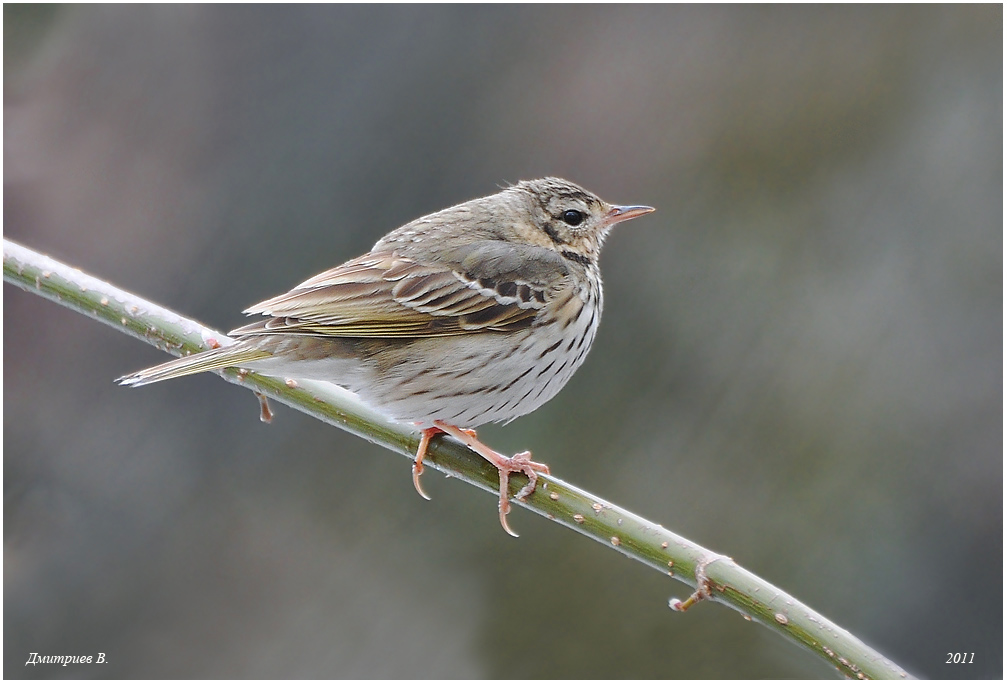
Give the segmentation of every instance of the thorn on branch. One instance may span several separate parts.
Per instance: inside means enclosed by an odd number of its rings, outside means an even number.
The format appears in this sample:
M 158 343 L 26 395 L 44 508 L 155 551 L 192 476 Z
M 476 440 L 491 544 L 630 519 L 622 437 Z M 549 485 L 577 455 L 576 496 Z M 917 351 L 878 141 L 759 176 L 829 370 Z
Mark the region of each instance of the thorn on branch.
M 683 602 L 679 599 L 673 598 L 669 600 L 669 607 L 678 612 L 684 612 L 697 603 L 705 599 L 711 598 L 714 585 L 709 579 L 706 573 L 707 567 L 713 563 L 720 560 L 731 560 L 727 557 L 722 555 L 711 555 L 702 559 L 696 564 L 694 572 L 697 581 L 696 590 L 690 597 Z
M 268 398 L 263 394 L 255 392 L 255 396 L 259 400 L 260 408 L 260 421 L 267 424 L 271 423 L 274 415 L 268 402 Z

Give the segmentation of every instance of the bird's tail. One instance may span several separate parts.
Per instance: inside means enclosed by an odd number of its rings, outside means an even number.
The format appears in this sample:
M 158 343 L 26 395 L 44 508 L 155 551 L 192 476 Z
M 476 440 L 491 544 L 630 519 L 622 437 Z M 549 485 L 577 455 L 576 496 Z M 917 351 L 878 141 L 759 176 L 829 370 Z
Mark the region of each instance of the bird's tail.
M 176 359 L 117 379 L 116 382 L 126 386 L 136 387 L 160 381 L 223 368 L 239 366 L 245 363 L 271 356 L 269 352 L 238 344 L 233 346 L 213 349 Z

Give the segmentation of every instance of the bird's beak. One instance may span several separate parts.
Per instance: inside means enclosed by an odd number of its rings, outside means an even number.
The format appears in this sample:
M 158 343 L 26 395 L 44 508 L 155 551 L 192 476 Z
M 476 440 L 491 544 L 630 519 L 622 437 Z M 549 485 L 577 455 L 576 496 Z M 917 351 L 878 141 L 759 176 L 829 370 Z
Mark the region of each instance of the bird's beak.
M 605 221 L 607 225 L 612 225 L 648 214 L 656 210 L 653 207 L 632 205 L 634 206 L 613 206 L 606 215 Z

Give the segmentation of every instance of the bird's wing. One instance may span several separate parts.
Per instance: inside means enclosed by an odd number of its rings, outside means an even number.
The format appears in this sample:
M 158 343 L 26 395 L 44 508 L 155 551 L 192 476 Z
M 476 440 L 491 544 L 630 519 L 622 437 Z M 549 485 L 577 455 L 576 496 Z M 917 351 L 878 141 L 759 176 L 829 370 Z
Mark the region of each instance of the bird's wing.
M 343 337 L 397 338 L 450 336 L 489 331 L 515 331 L 529 326 L 552 294 L 548 284 L 564 277 L 565 272 L 557 272 L 548 255 L 528 261 L 526 251 L 498 241 L 485 241 L 454 249 L 436 259 L 437 264 L 426 263 L 391 252 L 372 252 L 316 276 L 286 293 L 246 309 L 245 314 L 261 314 L 270 318 L 233 330 L 232 335 L 298 334 Z

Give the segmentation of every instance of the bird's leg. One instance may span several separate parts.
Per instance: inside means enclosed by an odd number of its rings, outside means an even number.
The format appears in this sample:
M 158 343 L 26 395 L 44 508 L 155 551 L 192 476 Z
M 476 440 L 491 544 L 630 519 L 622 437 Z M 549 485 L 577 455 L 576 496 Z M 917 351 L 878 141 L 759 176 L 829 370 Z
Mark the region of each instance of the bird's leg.
M 416 490 L 421 497 L 429 501 L 431 498 L 423 489 L 420 482 L 420 477 L 424 469 L 423 462 L 432 437 L 443 432 L 443 431 L 436 427 L 421 430 L 421 436 L 412 468 L 412 473 L 413 483 Z
M 420 483 L 420 477 L 424 470 L 423 461 L 426 455 L 431 440 L 435 435 L 445 432 L 439 428 L 434 427 L 421 430 L 421 436 L 412 468 L 412 474 L 414 487 L 421 497 L 429 501 L 431 498 L 422 487 Z M 464 430 L 462 431 L 474 438 L 477 433 L 473 430 Z
M 495 466 L 499 470 L 500 485 L 499 514 L 501 525 L 510 536 L 518 537 L 508 525 L 507 518 L 510 508 L 508 493 L 509 475 L 516 472 L 524 473 L 529 481 L 515 496 L 522 501 L 535 490 L 539 473 L 549 474 L 548 465 L 531 461 L 531 453 L 527 451 L 508 457 L 491 449 L 476 438 L 474 431 L 466 430 L 438 421 L 433 421 L 437 430 L 453 436 Z

